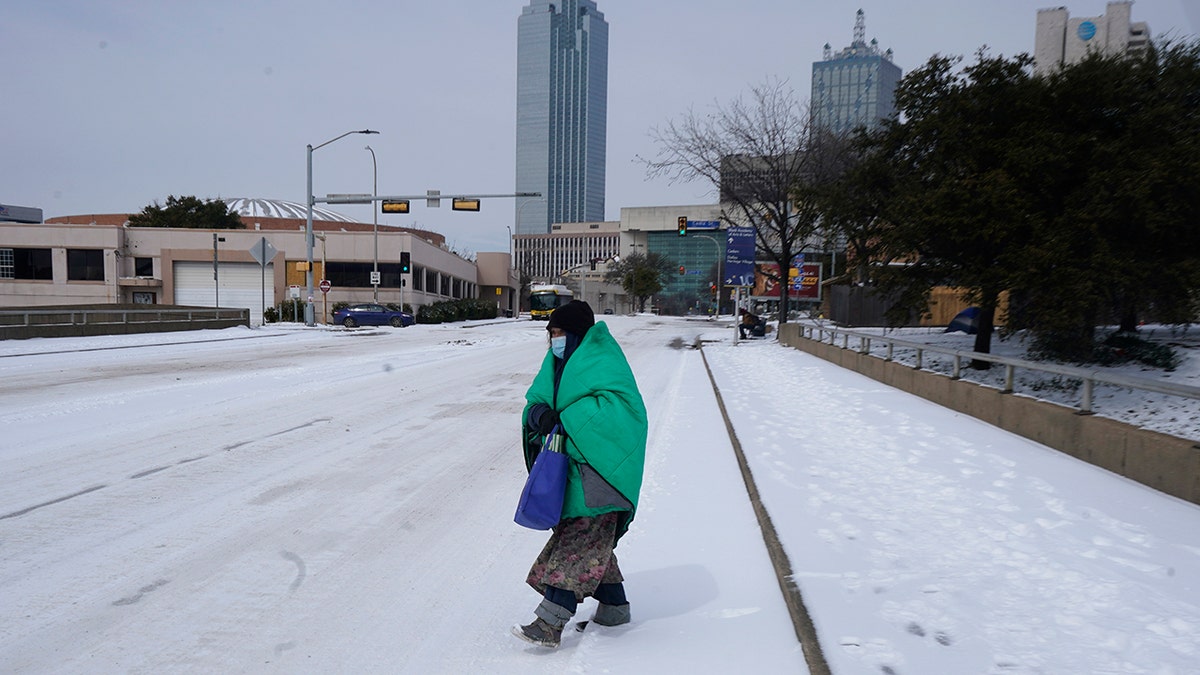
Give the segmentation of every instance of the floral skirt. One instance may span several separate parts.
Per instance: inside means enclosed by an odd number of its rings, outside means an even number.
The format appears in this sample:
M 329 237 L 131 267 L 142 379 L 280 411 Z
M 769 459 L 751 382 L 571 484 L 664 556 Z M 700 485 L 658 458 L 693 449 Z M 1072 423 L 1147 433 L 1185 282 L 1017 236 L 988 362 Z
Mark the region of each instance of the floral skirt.
M 578 602 L 593 594 L 600 583 L 619 583 L 623 580 L 614 551 L 616 528 L 623 513 L 612 512 L 593 517 L 568 518 L 559 523 L 529 572 L 526 582 L 542 595 L 547 586 L 573 591 Z

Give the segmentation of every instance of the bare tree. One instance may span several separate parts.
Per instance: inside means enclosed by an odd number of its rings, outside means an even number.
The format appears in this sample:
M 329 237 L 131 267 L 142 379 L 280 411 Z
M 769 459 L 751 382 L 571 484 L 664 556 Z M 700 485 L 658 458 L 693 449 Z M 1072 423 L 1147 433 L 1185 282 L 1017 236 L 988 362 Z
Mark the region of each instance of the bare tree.
M 660 150 L 654 160 L 639 158 L 646 166 L 648 177 L 667 177 L 672 183 L 702 180 L 711 183 L 720 200 L 721 218 L 731 226 L 755 226 L 757 254 L 780 266 L 780 322 L 786 322 L 787 278 L 794 253 L 799 253 L 820 225 L 820 212 L 807 197 L 813 185 L 828 179 L 837 169 L 836 153 L 828 152 L 830 146 L 842 147 L 840 143 L 829 143 L 827 135 L 815 133 L 810 113 L 784 81 L 772 81 L 752 88 L 749 95 L 724 104 L 715 103 L 712 112 L 699 116 L 693 109 L 679 119 L 650 131 Z

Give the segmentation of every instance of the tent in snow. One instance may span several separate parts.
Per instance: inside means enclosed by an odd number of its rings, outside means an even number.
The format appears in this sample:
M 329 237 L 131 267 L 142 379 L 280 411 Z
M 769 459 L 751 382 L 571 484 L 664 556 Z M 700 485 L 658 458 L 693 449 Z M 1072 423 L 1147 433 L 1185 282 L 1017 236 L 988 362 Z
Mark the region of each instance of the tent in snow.
M 946 332 L 961 331 L 968 334 L 976 334 L 978 329 L 978 323 L 979 307 L 968 307 L 957 314 L 947 327 Z

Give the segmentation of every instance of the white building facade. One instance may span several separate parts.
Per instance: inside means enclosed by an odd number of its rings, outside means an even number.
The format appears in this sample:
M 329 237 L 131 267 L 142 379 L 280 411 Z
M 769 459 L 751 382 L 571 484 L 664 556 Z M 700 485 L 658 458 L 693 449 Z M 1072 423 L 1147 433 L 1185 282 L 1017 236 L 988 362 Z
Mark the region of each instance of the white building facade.
M 298 303 L 305 303 L 307 248 L 303 220 L 284 210 L 273 215 L 241 216 L 246 229 L 128 228 L 126 215 L 116 214 L 56 218 L 44 224 L 0 224 L 0 308 L 106 304 L 149 304 L 248 308 L 252 325 L 261 325 L 264 308 L 289 303 L 299 290 Z M 314 223 L 314 279 L 331 281 L 327 294 L 314 287 L 314 315 L 322 322 L 329 320 L 333 304 L 374 302 L 417 307 L 441 301 L 485 297 L 496 302 L 501 313 L 516 309 L 517 279 L 507 252 L 482 254 L 479 261 L 468 260 L 447 249 L 441 235 L 427 231 L 380 228 L 377 238 L 372 225 L 346 220 L 324 220 L 319 210 Z M 370 274 L 378 267 L 382 283 L 376 288 L 370 284 Z M 401 253 L 408 253 L 409 270 L 401 270 Z M 275 203 L 281 207 L 304 207 L 288 203 Z M 265 260 L 261 261 L 264 239 L 267 243 Z
M 1133 53 L 1147 48 L 1151 38 L 1150 27 L 1144 22 L 1133 22 L 1132 17 L 1133 1 L 1108 2 L 1104 15 L 1096 17 L 1071 17 L 1066 6 L 1038 10 L 1035 39 L 1035 71 L 1042 75 L 1063 66 L 1078 62 L 1091 52 L 1110 54 Z

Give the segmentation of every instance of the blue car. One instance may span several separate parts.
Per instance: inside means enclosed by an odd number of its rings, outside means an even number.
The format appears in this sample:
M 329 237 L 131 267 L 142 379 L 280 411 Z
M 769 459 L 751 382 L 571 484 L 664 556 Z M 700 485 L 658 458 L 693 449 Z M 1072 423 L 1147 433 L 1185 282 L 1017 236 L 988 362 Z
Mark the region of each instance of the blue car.
M 350 328 L 362 325 L 390 325 L 394 327 L 406 327 L 416 323 L 413 315 L 403 311 L 393 310 L 378 304 L 360 304 L 345 307 L 334 312 L 333 317 L 334 322 Z

